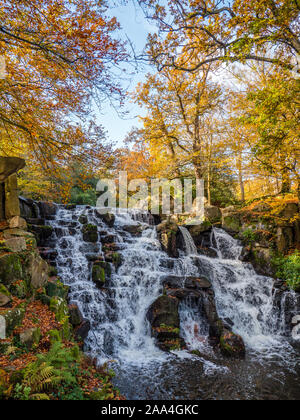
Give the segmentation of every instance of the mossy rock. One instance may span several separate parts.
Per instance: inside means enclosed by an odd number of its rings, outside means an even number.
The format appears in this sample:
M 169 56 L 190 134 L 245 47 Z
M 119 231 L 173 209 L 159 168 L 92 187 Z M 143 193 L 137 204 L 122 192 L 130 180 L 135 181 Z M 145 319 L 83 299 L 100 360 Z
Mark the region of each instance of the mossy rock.
M 98 239 L 98 230 L 97 226 L 90 224 L 86 224 L 88 225 L 84 225 L 82 229 L 83 237 L 84 242 L 97 243 Z
M 112 257 L 112 262 L 117 270 L 122 264 L 122 257 L 120 253 L 116 252 L 112 254 L 111 259 Z
M 25 280 L 19 280 L 10 285 L 10 290 L 13 295 L 20 299 L 22 299 L 26 298 L 27 294 L 28 288 L 27 284 Z
M 79 222 L 84 225 L 88 224 L 88 217 L 86 215 L 82 214 L 79 218 Z
M 10 309 L 6 311 L 1 313 L 1 315 L 5 318 L 6 324 L 6 335 L 7 337 L 11 335 L 14 330 L 19 326 L 21 325 L 25 315 L 25 307 L 24 305 L 13 309 Z
M 0 307 L 3 306 L 7 305 L 11 300 L 11 295 L 9 291 L 7 289 L 3 284 L 0 284 Z
M 234 215 L 228 215 L 223 217 L 222 224 L 223 229 L 228 230 L 226 231 L 237 233 L 240 231 L 241 225 L 240 215 L 238 214 Z
M 105 277 L 110 279 L 112 272 L 111 264 L 109 262 L 105 261 L 95 261 L 94 264 L 94 266 L 98 266 L 103 268 L 105 272 Z
M 98 265 L 93 265 L 92 272 L 92 280 L 96 285 L 98 288 L 102 288 L 105 284 L 106 280 L 105 269 L 102 267 Z
M 69 290 L 69 287 L 64 285 L 63 283 L 58 280 L 54 281 L 48 281 L 48 282 L 45 287 L 46 293 L 50 298 L 55 297 L 59 297 L 63 299 L 67 299 L 68 294 Z
M 14 282 L 23 278 L 23 273 L 22 266 L 20 258 L 18 254 L 8 254 L 0 256 L 0 282 L 1 282 L 5 285 L 9 285 Z
M 242 338 L 238 335 L 234 333 L 227 330 L 225 330 L 222 335 L 220 339 L 220 348 L 223 355 L 227 357 L 234 358 L 241 358 L 241 359 L 245 358 L 246 352 L 245 345 Z
M 50 301 L 50 310 L 55 314 L 57 322 L 62 322 L 68 317 L 69 313 L 68 306 L 65 300 L 59 297 L 52 297 Z

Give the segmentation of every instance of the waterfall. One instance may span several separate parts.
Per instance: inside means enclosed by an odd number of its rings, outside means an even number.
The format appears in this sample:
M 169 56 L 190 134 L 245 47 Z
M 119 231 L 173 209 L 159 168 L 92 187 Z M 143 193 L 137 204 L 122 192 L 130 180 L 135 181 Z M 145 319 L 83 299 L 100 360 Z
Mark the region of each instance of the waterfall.
M 270 360 L 282 366 L 291 364 L 294 369 L 297 364 L 293 349 L 285 336 L 287 327 L 284 313 L 287 303 L 293 308 L 295 297 L 290 294 L 285 294 L 279 305 L 275 305 L 274 281 L 270 278 L 257 275 L 251 264 L 239 261 L 242 249 L 241 244 L 221 229 L 213 229 L 210 246 L 217 252 L 217 258 L 200 255 L 188 230 L 184 226 L 180 228 L 185 243 L 186 255 L 173 260 L 162 251 L 152 218 L 144 212 L 116 213 L 115 227 L 109 228 L 97 215 L 95 209 L 82 206 L 69 211 L 60 205 L 55 220 L 49 221 L 55 231 L 53 239 L 56 245 L 58 274 L 70 288 L 70 302 L 77 304 L 85 317 L 91 321 L 91 330 L 85 344 L 85 350 L 101 362 L 115 360 L 118 384 L 128 397 L 147 398 L 146 388 L 151 389 L 149 396 L 159 398 L 173 396 L 167 389 L 179 389 L 177 394 L 184 398 L 188 397 L 187 391 L 197 386 L 189 379 L 198 368 L 199 359 L 194 359 L 185 352 L 165 354 L 156 347 L 146 315 L 148 308 L 163 292 L 162 279 L 167 275 L 184 279 L 189 276 L 209 278 L 213 286 L 219 317 L 229 319 L 233 325 L 233 331 L 242 336 L 246 344 L 250 365 L 253 364 L 253 378 L 257 373 L 256 359 L 264 365 Z M 213 358 L 213 350 L 208 343 L 208 326 L 195 302 L 187 300 L 180 304 L 181 335 L 185 340 L 189 350 L 198 350 L 208 357 L 200 359 L 204 367 L 203 375 L 228 374 L 228 363 Z M 101 238 L 112 235 L 122 257 L 122 263 L 117 272 L 112 266 L 112 275 L 103 289 L 98 289 L 91 279 L 92 261 L 103 255 Z M 89 223 L 96 225 L 100 240 L 95 244 L 83 242 L 82 227 L 79 219 L 82 214 L 86 215 Z M 181 374 L 181 381 L 172 380 L 174 366 Z M 139 227 L 140 235 L 133 235 L 131 227 Z M 195 376 L 194 381 L 200 381 L 201 374 Z M 169 381 L 164 387 L 157 382 Z M 234 363 L 230 371 L 232 376 L 235 369 Z M 138 395 L 136 389 L 139 385 L 141 389 Z
M 195 244 L 194 241 L 187 228 L 180 226 L 179 228 L 184 240 L 184 244 L 186 255 L 197 255 L 198 252 Z

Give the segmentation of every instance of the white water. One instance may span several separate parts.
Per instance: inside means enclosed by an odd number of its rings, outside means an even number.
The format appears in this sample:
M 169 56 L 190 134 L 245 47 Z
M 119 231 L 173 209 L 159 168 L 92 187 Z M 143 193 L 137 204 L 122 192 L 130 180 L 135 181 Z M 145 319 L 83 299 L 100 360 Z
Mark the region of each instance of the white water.
M 187 228 L 180 226 L 179 228 L 184 240 L 185 248 L 186 255 L 197 255 L 197 249 L 193 239 Z
M 65 284 L 70 286 L 70 298 L 72 302 L 77 303 L 85 317 L 91 321 L 92 328 L 86 343 L 86 350 L 101 362 L 112 359 L 135 366 L 141 364 L 168 360 L 171 357 L 157 349 L 150 332 L 150 326 L 146 318 L 147 309 L 162 293 L 162 276 L 175 275 L 184 278 L 188 276 L 206 276 L 213 284 L 219 316 L 224 319 L 229 318 L 234 324 L 233 330 L 242 336 L 250 353 L 261 359 L 268 360 L 275 356 L 286 363 L 294 352 L 284 336 L 287 327 L 283 316 L 284 311 L 274 308 L 273 280 L 256 274 L 252 266 L 239 260 L 242 248 L 239 243 L 221 229 L 214 229 L 212 236 L 212 245 L 218 253 L 218 259 L 197 255 L 197 249 L 187 229 L 180 229 L 185 241 L 186 255 L 178 259 L 170 259 L 161 250 L 155 227 L 150 225 L 151 221 L 144 212 L 141 217 L 137 211 L 131 214 L 117 214 L 114 228 L 108 228 L 99 218 L 95 217 L 94 209 L 79 207 L 71 211 L 60 208 L 55 221 L 50 222 L 57 230 L 56 246 L 58 253 L 57 263 L 59 273 Z M 91 280 L 91 265 L 85 255 L 102 255 L 101 241 L 95 245 L 83 243 L 81 230 L 82 226 L 78 221 L 79 216 L 84 213 L 88 215 L 89 223 L 97 224 L 100 235 L 113 234 L 123 259 L 123 263 L 117 273 L 113 270 L 112 278 L 108 281 L 106 290 L 98 290 Z M 180 305 L 181 331 L 189 349 L 197 349 L 206 354 L 211 354 L 212 350 L 208 344 L 208 327 L 196 304 L 186 301 Z M 127 225 L 138 225 L 143 227 L 142 237 L 134 237 L 123 229 Z M 206 360 L 206 370 L 210 372 L 219 367 Z

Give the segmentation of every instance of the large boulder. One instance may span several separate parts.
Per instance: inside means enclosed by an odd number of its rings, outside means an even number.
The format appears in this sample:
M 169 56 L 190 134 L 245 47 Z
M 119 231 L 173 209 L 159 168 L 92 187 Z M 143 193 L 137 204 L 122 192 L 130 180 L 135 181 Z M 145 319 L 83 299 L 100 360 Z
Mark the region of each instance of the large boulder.
M 0 182 L 4 182 L 8 177 L 20 170 L 24 168 L 26 164 L 24 159 L 19 158 L 15 157 L 0 157 Z
M 189 226 L 186 226 L 188 229 L 196 245 L 197 246 L 201 245 L 203 241 L 204 235 L 204 234 L 208 232 L 210 233 L 212 228 L 212 224 L 211 222 L 207 220 L 200 224 L 193 225 Z
M 164 324 L 165 325 L 171 326 L 175 328 L 179 328 L 180 323 L 178 310 L 179 308 L 179 302 L 176 298 L 168 296 L 161 296 L 151 305 L 147 313 L 147 318 L 152 326 L 153 327 L 159 327 Z
M 156 339 L 156 343 L 159 348 L 164 351 L 180 350 L 185 347 L 184 341 L 180 336 L 179 300 L 175 297 L 165 295 L 158 298 L 150 307 L 147 313 L 147 318 L 151 325 L 152 336 Z
M 41 258 L 39 254 L 34 253 L 30 255 L 28 262 L 28 267 L 27 271 L 30 279 L 30 282 L 33 288 L 38 289 L 45 286 L 47 283 L 49 279 L 49 267 L 46 261 Z

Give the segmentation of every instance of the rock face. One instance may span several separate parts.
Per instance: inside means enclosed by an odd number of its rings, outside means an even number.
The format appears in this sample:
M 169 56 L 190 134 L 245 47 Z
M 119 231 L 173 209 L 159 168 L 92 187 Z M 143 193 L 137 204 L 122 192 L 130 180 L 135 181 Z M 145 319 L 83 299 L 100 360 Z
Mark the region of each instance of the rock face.
M 174 258 L 179 258 L 179 253 L 177 247 L 177 237 L 179 234 L 179 229 L 177 224 L 170 216 L 169 218 L 157 226 L 157 230 L 160 242 L 164 251 L 168 254 L 169 257 Z

